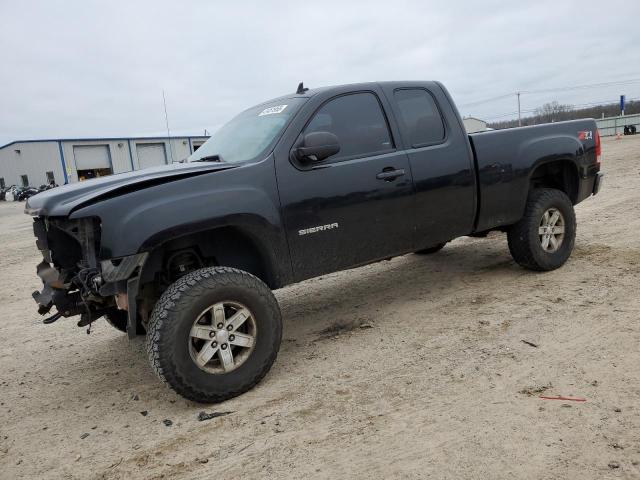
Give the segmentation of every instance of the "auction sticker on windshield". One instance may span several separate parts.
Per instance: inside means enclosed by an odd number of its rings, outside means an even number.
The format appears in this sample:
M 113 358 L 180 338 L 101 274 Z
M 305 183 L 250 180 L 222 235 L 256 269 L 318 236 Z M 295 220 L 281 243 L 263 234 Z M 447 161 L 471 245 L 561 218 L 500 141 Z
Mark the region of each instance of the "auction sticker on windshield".
M 280 113 L 286 109 L 287 105 L 278 105 L 276 106 L 270 107 L 262 111 L 259 115 L 260 116 L 268 115 L 272 114 L 276 114 Z

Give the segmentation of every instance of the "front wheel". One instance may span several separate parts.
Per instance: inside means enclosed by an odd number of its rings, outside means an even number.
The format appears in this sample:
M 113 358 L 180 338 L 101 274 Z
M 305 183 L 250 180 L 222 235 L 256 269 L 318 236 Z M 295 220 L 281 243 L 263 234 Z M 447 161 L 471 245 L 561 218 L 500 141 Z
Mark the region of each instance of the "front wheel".
M 127 311 L 121 310 L 115 308 L 106 313 L 104 317 L 108 324 L 120 332 L 127 333 L 128 315 Z M 136 335 L 144 335 L 146 332 L 142 323 L 139 318 L 137 324 L 137 328 Z
M 571 254 L 575 243 L 576 227 L 575 213 L 571 201 L 564 192 L 554 189 L 542 188 L 533 190 L 529 195 L 523 218 L 508 230 L 508 243 L 511 254 L 515 261 L 520 265 L 531 270 L 546 271 L 557 269 L 565 263 Z
M 261 281 L 247 272 L 225 267 L 212 267 L 194 271 L 182 277 L 168 288 L 159 299 L 152 313 L 147 333 L 147 351 L 151 364 L 158 376 L 183 397 L 199 402 L 208 403 L 220 402 L 241 394 L 252 388 L 266 375 L 276 358 L 281 341 L 282 327 L 280 311 L 276 300 L 269 288 Z

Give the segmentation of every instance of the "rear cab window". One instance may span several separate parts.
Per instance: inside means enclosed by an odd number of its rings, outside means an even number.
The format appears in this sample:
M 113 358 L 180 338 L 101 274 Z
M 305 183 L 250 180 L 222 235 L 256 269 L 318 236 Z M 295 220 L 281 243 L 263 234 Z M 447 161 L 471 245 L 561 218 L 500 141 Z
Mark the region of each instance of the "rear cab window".
M 418 148 L 443 142 L 446 136 L 446 130 L 442 115 L 432 95 L 427 91 L 421 88 L 402 88 L 394 91 L 394 99 L 399 115 L 399 122 L 403 137 L 411 148 Z

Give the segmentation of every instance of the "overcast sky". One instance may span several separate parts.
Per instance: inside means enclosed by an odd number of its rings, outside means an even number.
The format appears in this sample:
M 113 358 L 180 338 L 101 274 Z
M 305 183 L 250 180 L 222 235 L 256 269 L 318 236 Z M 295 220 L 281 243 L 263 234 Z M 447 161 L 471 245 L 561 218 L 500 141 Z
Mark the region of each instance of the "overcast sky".
M 473 1 L 451 0 L 444 2 L 400 1 L 350 3 L 345 1 L 246 2 L 182 1 L 58 1 L 0 0 L 0 145 L 18 139 L 152 135 L 165 132 L 162 91 L 166 92 L 171 131 L 177 134 L 201 134 L 205 128 L 213 131 L 237 112 L 263 100 L 293 92 L 301 79 L 308 87 L 376 80 L 435 79 L 446 83 L 464 115 L 491 118 L 517 110 L 515 96 L 466 108 L 468 103 L 513 92 L 640 78 L 640 1 Z M 640 98 L 640 81 L 629 85 L 522 96 L 523 109 L 531 109 L 550 99 L 573 104 L 616 100 L 622 92 L 629 98 Z

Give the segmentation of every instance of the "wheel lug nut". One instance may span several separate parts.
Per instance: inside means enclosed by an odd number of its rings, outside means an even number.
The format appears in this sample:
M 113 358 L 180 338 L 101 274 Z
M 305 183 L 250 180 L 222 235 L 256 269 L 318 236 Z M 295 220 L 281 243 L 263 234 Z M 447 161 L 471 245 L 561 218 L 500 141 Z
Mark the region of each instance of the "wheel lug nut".
M 233 341 L 235 340 L 235 336 L 234 335 L 230 335 L 229 337 L 229 341 Z
M 222 324 L 224 323 L 218 323 L 217 326 L 218 329 L 222 329 L 224 325 Z
M 224 351 L 227 347 L 227 344 L 222 344 L 221 347 Z
M 214 338 L 216 334 L 214 331 L 210 331 L 209 334 L 210 338 Z
M 213 341 L 215 342 L 212 342 L 212 347 L 217 347 L 217 342 Z
M 228 331 L 231 331 L 233 327 L 232 325 L 228 325 L 227 328 Z

